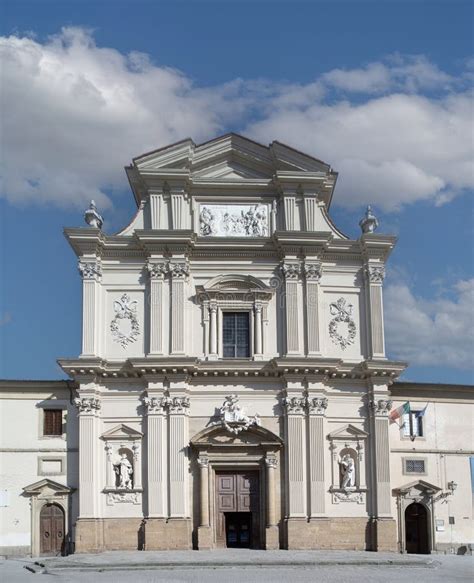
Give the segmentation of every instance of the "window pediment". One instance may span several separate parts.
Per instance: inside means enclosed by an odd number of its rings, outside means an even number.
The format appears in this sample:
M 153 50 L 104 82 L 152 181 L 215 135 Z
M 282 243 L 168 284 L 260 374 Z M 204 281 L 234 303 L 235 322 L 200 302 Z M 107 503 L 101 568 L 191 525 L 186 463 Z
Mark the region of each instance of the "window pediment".
M 210 280 L 203 285 L 196 288 L 198 295 L 207 294 L 210 298 L 217 293 L 257 293 L 270 294 L 274 293 L 274 290 L 255 277 L 250 275 L 234 274 L 228 274 L 224 275 L 220 275 Z
M 136 440 L 140 439 L 143 435 L 142 433 L 124 424 L 121 424 L 113 428 L 102 434 L 101 438 L 107 441 L 114 440 Z

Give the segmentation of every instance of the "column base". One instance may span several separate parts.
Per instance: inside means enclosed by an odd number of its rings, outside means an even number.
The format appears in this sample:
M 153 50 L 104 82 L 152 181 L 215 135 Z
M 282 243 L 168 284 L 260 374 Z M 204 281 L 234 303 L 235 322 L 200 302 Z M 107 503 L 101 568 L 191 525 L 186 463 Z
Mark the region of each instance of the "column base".
M 192 549 L 192 526 L 191 519 L 180 519 L 148 518 L 145 522 L 144 530 L 145 550 L 188 550 Z
M 379 518 L 374 520 L 372 524 L 373 535 L 374 535 L 375 550 L 380 551 L 397 552 L 397 532 L 396 521 L 391 518 Z
M 280 547 L 279 532 L 279 528 L 276 524 L 271 526 L 267 526 L 265 532 L 265 550 L 278 550 Z
M 214 547 L 213 540 L 213 532 L 210 526 L 199 526 L 197 535 L 198 541 L 198 550 L 209 550 Z

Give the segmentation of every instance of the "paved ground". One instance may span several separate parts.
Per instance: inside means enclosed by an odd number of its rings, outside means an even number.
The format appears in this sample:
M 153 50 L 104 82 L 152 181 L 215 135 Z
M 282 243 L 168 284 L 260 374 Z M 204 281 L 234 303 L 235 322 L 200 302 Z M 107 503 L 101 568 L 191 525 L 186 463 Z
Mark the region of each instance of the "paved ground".
M 195 552 L 183 553 L 106 553 L 99 555 L 76 555 L 67 558 L 41 561 L 46 567 L 47 573 L 31 559 L 13 559 L 0 561 L 0 583 L 77 583 L 129 583 L 196 582 L 223 583 L 283 582 L 300 583 L 352 583 L 367 582 L 399 583 L 403 580 L 434 583 L 454 583 L 474 580 L 474 557 L 443 555 L 424 556 L 350 552 L 305 552 L 281 551 L 260 553 L 256 551 L 214 551 L 210 553 Z M 135 557 L 141 557 L 140 569 L 133 568 Z M 25 566 L 36 569 L 36 574 L 26 570 Z M 213 567 L 209 566 L 209 557 L 213 558 Z

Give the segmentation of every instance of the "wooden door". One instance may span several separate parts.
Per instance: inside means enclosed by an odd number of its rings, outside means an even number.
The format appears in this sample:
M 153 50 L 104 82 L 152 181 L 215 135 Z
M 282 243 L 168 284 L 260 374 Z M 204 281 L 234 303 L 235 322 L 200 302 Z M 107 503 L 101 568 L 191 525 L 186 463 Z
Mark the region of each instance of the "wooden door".
M 226 520 L 239 525 L 238 528 L 242 529 L 240 525 L 240 520 L 236 514 L 239 513 L 247 513 L 249 517 L 248 524 L 251 525 L 251 536 L 252 546 L 258 548 L 259 540 L 259 485 L 258 472 L 252 471 L 243 471 L 239 472 L 224 472 L 216 473 L 216 538 L 217 546 L 222 547 L 226 547 L 228 524 L 226 528 Z
M 63 510 L 57 504 L 47 504 L 41 509 L 40 518 L 40 555 L 58 555 L 62 553 L 64 542 L 64 529 L 65 523 Z
M 406 553 L 425 554 L 429 554 L 430 552 L 429 544 L 428 521 L 428 515 L 426 509 L 422 504 L 412 503 L 407 508 L 405 512 L 406 544 Z

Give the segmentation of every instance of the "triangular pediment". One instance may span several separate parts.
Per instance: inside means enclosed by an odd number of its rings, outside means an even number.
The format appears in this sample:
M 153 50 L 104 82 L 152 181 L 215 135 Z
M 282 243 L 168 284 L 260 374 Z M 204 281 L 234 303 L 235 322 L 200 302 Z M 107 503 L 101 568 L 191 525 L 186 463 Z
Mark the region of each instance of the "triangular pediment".
M 421 493 L 431 494 L 438 492 L 442 489 L 424 480 L 415 480 L 404 485 L 399 488 L 394 489 L 394 492 L 399 493 L 408 493 L 417 490 Z
M 63 484 L 61 484 L 50 479 L 46 478 L 24 487 L 23 488 L 23 492 L 27 495 L 39 495 L 47 493 L 50 494 L 67 494 L 73 491 L 73 489 Z
M 346 439 L 364 439 L 368 437 L 368 433 L 350 424 L 348 424 L 332 432 L 328 435 L 328 439 L 332 440 L 337 439 L 343 440 Z
M 332 173 L 330 166 L 320 160 L 277 141 L 273 142 L 267 146 L 235 133 L 230 133 L 201 144 L 197 145 L 189 138 L 168 146 L 160 148 L 134 158 L 133 165 L 140 171 L 154 171 L 172 170 L 185 172 L 196 179 L 237 179 L 241 178 L 266 179 L 271 179 L 277 171 L 287 172 Z
M 105 440 L 116 440 L 124 439 L 133 440 L 140 439 L 143 435 L 142 433 L 124 424 L 121 424 L 113 428 L 102 434 L 101 438 Z

